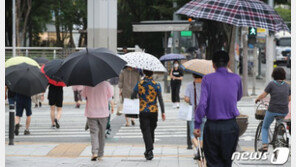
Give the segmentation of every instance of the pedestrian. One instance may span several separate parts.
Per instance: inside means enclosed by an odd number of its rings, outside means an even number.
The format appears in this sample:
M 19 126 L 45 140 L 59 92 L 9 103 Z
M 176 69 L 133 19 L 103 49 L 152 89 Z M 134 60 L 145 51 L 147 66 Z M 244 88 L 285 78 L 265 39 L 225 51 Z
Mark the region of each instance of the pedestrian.
M 195 160 L 200 160 L 201 156 L 198 148 L 201 147 L 201 150 L 203 150 L 202 148 L 203 134 L 203 129 L 206 119 L 204 117 L 201 125 L 201 135 L 199 138 L 201 144 L 199 144 L 193 133 L 194 131 L 194 118 L 195 110 L 199 103 L 201 91 L 201 86 L 202 78 L 203 78 L 201 75 L 193 74 L 194 81 L 189 83 L 186 88 L 185 95 L 185 102 L 190 103 L 188 104 L 192 105 L 192 120 L 190 121 L 189 122 L 190 135 L 191 141 L 196 149 L 197 153 L 194 157 Z
M 242 98 L 242 85 L 240 76 L 236 74 L 228 72 L 227 68 L 229 61 L 229 56 L 227 52 L 223 51 L 219 51 L 214 53 L 212 60 L 214 68 L 216 72 L 204 76 L 201 85 L 201 94 L 199 103 L 195 113 L 195 128 L 194 133 L 196 137 L 200 137 L 201 133 L 200 128 L 201 130 L 202 119 L 206 116 L 207 120 L 204 127 L 203 138 L 203 145 L 207 166 L 212 167 L 222 166 L 229 167 L 232 165 L 232 155 L 235 151 L 237 146 L 239 134 L 239 128 L 235 118 L 240 114 L 237 108 L 237 102 Z
M 119 89 L 118 87 L 119 77 L 113 77 L 115 78 L 111 78 L 109 81 L 112 86 L 113 86 L 114 94 L 114 105 L 119 105 L 117 106 L 121 105 L 119 103 Z M 119 110 L 118 108 L 116 115 L 117 114 L 119 117 L 121 114 Z
M 150 71 L 144 70 L 143 72 L 145 75 L 144 79 L 137 84 L 134 88 L 134 89 L 133 93 L 131 97 L 133 99 L 137 97 L 137 95 L 139 96 L 140 104 L 140 109 L 139 113 L 140 121 L 140 126 L 144 141 L 145 145 L 145 151 L 144 155 L 147 160 L 152 160 L 153 158 L 153 146 L 155 139 L 155 134 L 154 132 L 157 126 L 158 116 L 158 110 L 157 99 L 158 99 L 160 106 L 162 115 L 162 119 L 164 122 L 165 118 L 165 114 L 164 105 L 162 97 L 161 88 L 160 84 L 155 82 L 152 77 L 153 73 L 154 72 Z
M 269 93 L 270 95 L 270 100 L 268 109 L 265 114 L 265 115 L 261 132 L 262 138 L 262 148 L 259 148 L 259 151 L 263 152 L 267 152 L 268 150 L 268 145 L 269 143 L 268 138 L 268 134 L 270 126 L 276 117 L 283 117 L 283 118 L 287 115 L 289 111 L 289 107 L 288 106 L 291 99 L 291 90 L 290 85 L 285 82 L 286 77 L 286 73 L 284 69 L 280 67 L 278 67 L 273 70 L 272 76 L 274 80 L 270 82 L 269 83 L 262 94 L 256 99 L 256 103 L 260 101 L 265 98 Z
M 118 86 L 120 90 L 120 98 L 122 105 L 124 102 L 124 98 L 130 98 L 133 91 L 133 89 L 140 80 L 140 75 L 138 71 L 137 70 L 130 67 L 125 67 L 121 73 L 119 77 L 119 81 Z M 130 126 L 129 119 L 130 116 L 131 118 L 131 123 L 134 127 L 135 126 L 135 122 L 133 116 L 133 115 L 126 114 L 125 116 L 126 120 L 126 126 Z
M 106 139 L 108 134 L 109 136 L 111 132 L 111 116 L 114 112 L 114 101 L 111 99 L 110 98 L 108 105 L 110 111 L 109 114 L 108 121 L 106 127 Z
M 171 70 L 170 74 L 171 82 L 170 80 L 171 88 L 171 92 L 172 90 L 171 96 L 174 108 L 179 108 L 180 98 L 180 90 L 183 77 L 183 70 L 179 67 L 179 63 L 176 59 L 173 63 L 173 68 Z
M 31 117 L 32 113 L 31 106 L 32 105 L 31 101 L 31 97 L 23 95 L 16 93 L 15 92 L 16 108 L 15 126 L 15 132 L 14 130 L 15 135 L 19 135 L 19 130 L 20 126 L 21 118 L 23 114 L 24 108 L 26 111 L 26 128 L 24 132 L 24 135 L 30 135 L 29 126 L 30 128 Z
M 80 108 L 80 104 L 82 101 L 81 94 L 81 90 L 82 92 L 83 86 L 81 85 L 75 85 L 77 86 L 72 86 L 72 89 L 74 93 L 74 97 L 75 103 L 76 103 L 75 108 Z
M 48 98 L 51 111 L 51 116 L 52 128 L 60 128 L 60 123 L 59 121 L 61 117 L 62 112 L 63 100 L 63 87 L 59 86 L 54 86 L 56 85 L 49 84 Z M 57 109 L 57 115 L 56 112 L 56 107 Z
M 5 99 L 7 99 L 8 97 L 9 109 L 14 109 L 15 107 L 15 100 L 16 102 L 15 97 L 15 93 L 9 90 L 9 89 L 6 85 L 5 88 Z
M 42 103 L 44 99 L 44 93 L 40 93 L 35 95 L 34 95 L 31 97 L 32 101 L 35 105 L 35 108 L 39 107 L 37 106 L 41 107 L 42 105 Z
M 82 96 L 86 98 L 86 102 L 85 115 L 87 118 L 88 125 L 90 130 L 91 143 L 92 147 L 92 155 L 91 159 L 92 161 L 101 160 L 104 154 L 105 138 L 105 133 L 109 115 L 110 115 L 108 107 L 108 103 L 109 99 L 111 99 L 113 95 L 113 89 L 109 82 L 105 81 L 104 81 L 93 87 L 85 86 L 82 91 Z

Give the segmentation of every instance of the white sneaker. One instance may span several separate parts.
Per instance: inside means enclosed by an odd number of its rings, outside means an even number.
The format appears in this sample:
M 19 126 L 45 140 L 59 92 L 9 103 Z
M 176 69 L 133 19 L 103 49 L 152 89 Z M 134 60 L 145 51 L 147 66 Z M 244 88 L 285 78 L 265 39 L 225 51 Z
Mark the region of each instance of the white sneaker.
M 173 103 L 173 108 L 177 108 L 177 107 L 176 103 Z
M 176 105 L 176 108 L 179 108 L 180 107 L 178 102 Z

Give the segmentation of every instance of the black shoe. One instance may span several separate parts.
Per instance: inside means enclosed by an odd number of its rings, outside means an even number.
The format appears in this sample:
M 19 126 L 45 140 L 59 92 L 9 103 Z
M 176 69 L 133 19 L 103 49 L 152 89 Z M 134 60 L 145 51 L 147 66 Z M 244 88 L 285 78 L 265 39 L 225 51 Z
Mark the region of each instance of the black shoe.
M 51 128 L 54 129 L 57 127 L 54 125 L 52 125 Z
M 148 151 L 145 156 L 146 160 L 152 160 L 154 157 L 152 149 L 151 151 Z
M 132 126 L 135 126 L 135 122 L 136 121 L 132 120 L 131 121 Z
M 60 128 L 59 122 L 56 118 L 55 120 L 56 128 Z
M 38 106 L 38 104 L 35 104 L 35 108 L 39 107 Z
M 30 135 L 30 131 L 29 130 L 25 130 L 24 133 L 24 135 Z
M 193 159 L 196 160 L 200 161 L 202 156 L 202 158 L 204 158 L 200 153 L 200 151 L 198 151 L 197 154 L 196 153 Z M 203 149 L 201 147 L 201 151 L 203 155 Z
M 85 127 L 85 131 L 87 131 L 89 128 L 88 124 L 86 123 Z
M 42 103 L 40 101 L 39 103 L 39 107 L 42 107 Z
M 16 136 L 19 135 L 19 130 L 20 124 L 16 124 L 15 127 L 15 131 L 14 132 Z

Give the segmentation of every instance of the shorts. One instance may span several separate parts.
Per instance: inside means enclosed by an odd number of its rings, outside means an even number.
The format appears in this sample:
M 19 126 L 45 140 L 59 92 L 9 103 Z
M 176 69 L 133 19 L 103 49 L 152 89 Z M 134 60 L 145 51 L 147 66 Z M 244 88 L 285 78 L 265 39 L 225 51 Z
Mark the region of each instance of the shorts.
M 26 110 L 26 115 L 27 117 L 32 115 L 31 104 L 31 98 L 27 99 L 17 99 L 16 104 L 16 116 L 21 117 L 22 117 L 24 109 Z
M 202 123 L 200 127 L 200 135 L 199 140 L 202 141 L 203 141 L 203 131 L 206 120 L 206 118 L 203 118 L 202 121 Z M 190 137 L 191 139 L 195 138 L 194 133 L 194 120 L 188 122 L 190 122 Z
M 50 85 L 49 88 L 48 95 L 49 105 L 51 106 L 62 107 L 63 103 L 63 88 L 61 87 Z

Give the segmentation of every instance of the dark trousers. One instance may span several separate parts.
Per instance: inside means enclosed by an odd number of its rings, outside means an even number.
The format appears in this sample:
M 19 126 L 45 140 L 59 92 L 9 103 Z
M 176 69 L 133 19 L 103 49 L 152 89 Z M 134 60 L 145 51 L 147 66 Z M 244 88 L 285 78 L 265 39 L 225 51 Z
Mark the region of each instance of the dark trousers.
M 141 132 L 142 132 L 145 145 L 146 150 L 147 152 L 151 150 L 153 150 L 154 136 L 154 132 L 157 126 L 158 115 L 157 112 L 155 113 L 141 112 L 140 115 L 140 124 Z
M 180 80 L 171 80 L 171 87 L 172 95 L 171 93 L 172 97 L 172 100 L 173 104 L 175 102 L 180 102 L 180 94 L 179 96 L 180 92 L 181 82 Z
M 237 146 L 239 134 L 239 128 L 236 119 L 232 119 L 228 120 L 224 120 L 214 121 L 209 120 L 205 123 L 204 132 L 204 151 L 207 164 L 208 167 L 231 167 L 232 163 L 231 159 L 232 155 L 235 151 Z

